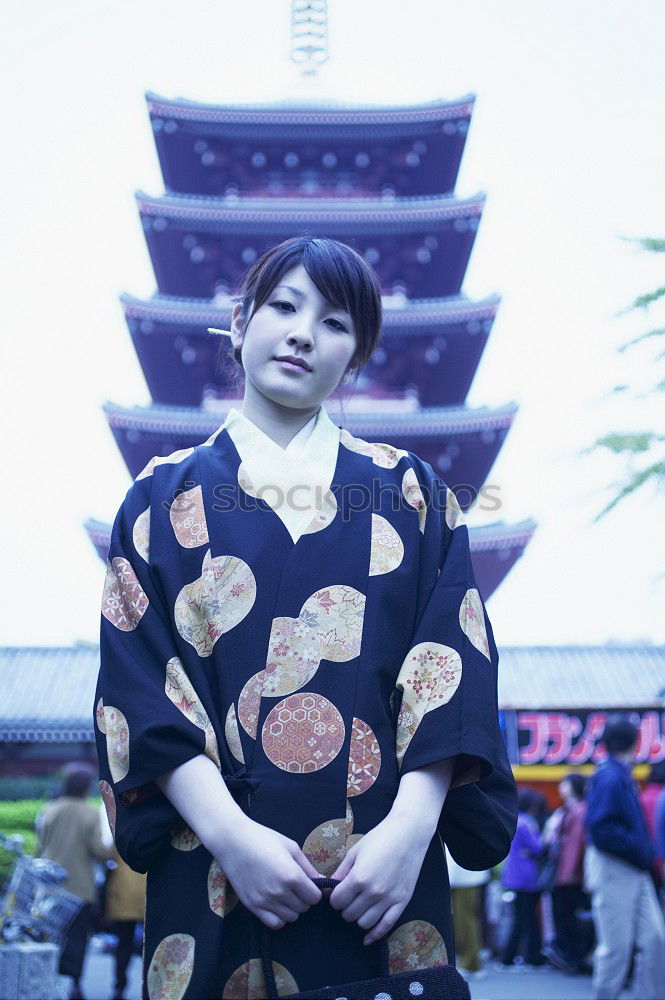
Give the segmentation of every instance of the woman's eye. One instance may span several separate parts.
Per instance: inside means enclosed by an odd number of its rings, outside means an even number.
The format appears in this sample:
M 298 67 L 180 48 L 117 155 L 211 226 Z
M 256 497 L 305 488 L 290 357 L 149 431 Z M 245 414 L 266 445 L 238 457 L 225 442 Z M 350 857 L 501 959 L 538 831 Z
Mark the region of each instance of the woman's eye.
M 271 303 L 271 306 L 276 307 L 286 306 L 288 308 L 293 308 L 291 303 L 282 300 L 278 300 Z
M 341 322 L 337 320 L 331 319 L 329 322 L 337 324 L 334 328 L 343 332 L 346 332 L 346 328 Z

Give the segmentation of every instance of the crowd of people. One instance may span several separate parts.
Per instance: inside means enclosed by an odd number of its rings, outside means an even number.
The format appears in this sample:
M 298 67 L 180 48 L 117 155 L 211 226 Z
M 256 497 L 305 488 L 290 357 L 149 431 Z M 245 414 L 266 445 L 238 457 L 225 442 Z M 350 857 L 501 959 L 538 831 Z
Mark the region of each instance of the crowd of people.
M 448 853 L 458 966 L 472 976 L 483 976 L 483 955 L 491 954 L 499 968 L 537 967 L 550 964 L 570 974 L 593 974 L 593 997 L 612 1000 L 630 980 L 635 994 L 647 1000 L 661 996 L 665 975 L 665 927 L 663 916 L 665 893 L 665 760 L 652 766 L 645 787 L 640 791 L 630 774 L 639 731 L 626 717 L 610 718 L 602 738 L 608 754 L 587 783 L 581 774 L 572 772 L 559 783 L 561 805 L 549 816 L 545 797 L 530 787 L 520 787 L 516 835 L 500 872 L 471 872 L 459 867 Z M 116 852 L 104 810 L 86 802 L 93 778 L 92 770 L 78 763 L 67 767 L 61 794 L 45 806 L 38 818 L 39 854 L 63 865 L 69 872 L 68 888 L 86 902 L 70 929 L 61 954 L 60 973 L 72 977 L 71 997 L 82 997 L 80 982 L 87 941 L 92 930 L 103 926 L 115 936 L 115 997 L 122 997 L 127 981 L 127 969 L 144 909 L 145 877 L 130 870 Z M 94 873 L 101 862 L 106 872 L 102 894 Z
M 580 773 L 572 772 L 559 783 L 561 804 L 549 817 L 545 796 L 530 787 L 519 788 L 517 830 L 508 856 L 494 882 L 489 873 L 467 873 L 449 860 L 458 964 L 473 975 L 483 975 L 481 956 L 483 944 L 499 968 L 538 967 L 550 964 L 570 974 L 592 974 L 592 996 L 606 1000 L 618 997 L 629 980 L 635 995 L 646 999 L 661 997 L 665 980 L 664 870 L 665 866 L 665 760 L 651 766 L 645 787 L 640 791 L 630 774 L 639 735 L 636 726 L 624 716 L 609 718 L 602 739 L 608 755 L 587 783 Z M 498 894 L 502 905 L 492 905 Z

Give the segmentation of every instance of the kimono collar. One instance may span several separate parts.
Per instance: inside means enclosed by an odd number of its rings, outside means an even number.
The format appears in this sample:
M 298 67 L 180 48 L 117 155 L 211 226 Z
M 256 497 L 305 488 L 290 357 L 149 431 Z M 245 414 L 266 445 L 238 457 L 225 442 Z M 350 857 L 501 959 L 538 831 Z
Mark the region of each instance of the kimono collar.
M 319 509 L 315 502 L 331 487 L 337 462 L 341 430 L 331 419 L 325 408 L 322 404 L 318 411 L 283 449 L 240 411 L 234 407 L 230 409 L 223 427 L 227 430 L 240 456 L 243 466 L 255 489 L 281 519 L 295 543 Z M 296 487 L 300 488 L 292 495 L 295 505 L 287 504 L 288 491 Z

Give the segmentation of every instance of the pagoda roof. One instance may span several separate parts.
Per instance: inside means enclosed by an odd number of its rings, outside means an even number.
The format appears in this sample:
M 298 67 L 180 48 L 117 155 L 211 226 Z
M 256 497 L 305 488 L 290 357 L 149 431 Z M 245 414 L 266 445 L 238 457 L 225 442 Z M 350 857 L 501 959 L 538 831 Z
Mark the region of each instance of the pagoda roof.
M 323 123 L 328 127 L 335 126 L 409 125 L 471 117 L 476 97 L 472 93 L 453 100 L 436 99 L 426 102 L 401 105 L 374 103 L 356 104 L 334 100 L 289 98 L 268 102 L 213 104 L 181 98 L 166 98 L 148 90 L 146 99 L 151 117 L 159 116 L 172 121 L 192 122 L 256 127 L 269 124 L 292 125 L 300 129 L 308 125 Z
M 447 298 L 411 300 L 405 298 L 399 303 L 390 301 L 393 297 L 383 296 L 383 329 L 399 328 L 404 334 L 417 333 L 418 328 L 475 320 L 494 319 L 500 304 L 500 296 L 493 295 L 480 300 L 473 301 L 463 296 L 452 296 Z M 149 319 L 164 324 L 191 325 L 193 334 L 207 335 L 206 329 L 210 326 L 227 330 L 234 303 L 230 297 L 220 301 L 157 294 L 151 299 L 143 299 L 123 293 L 120 298 L 126 318 Z
M 415 226 L 432 225 L 461 219 L 477 222 L 483 210 L 485 195 L 481 193 L 463 199 L 452 195 L 426 195 L 410 198 L 382 198 L 370 197 L 340 198 L 218 197 L 170 193 L 154 197 L 138 190 L 136 198 L 141 216 L 194 224 L 199 228 L 214 231 L 221 227 L 241 232 L 251 226 L 253 230 L 269 230 L 285 223 L 314 225 L 321 227 L 353 225 L 354 229 L 381 229 L 391 232 L 411 231 Z
M 508 403 L 498 407 L 438 407 L 397 409 L 392 400 L 390 408 L 375 412 L 350 410 L 353 401 L 346 401 L 345 406 L 347 420 L 342 420 L 342 413 L 329 412 L 335 422 L 340 418 L 340 426 L 346 426 L 354 436 L 379 434 L 388 439 L 393 435 L 441 436 L 450 433 L 471 433 L 510 428 L 518 408 L 516 403 Z M 211 435 L 224 421 L 229 408 L 237 405 L 236 401 L 228 401 L 210 409 L 191 407 L 167 406 L 141 406 L 125 407 L 107 400 L 103 409 L 111 426 L 119 429 L 190 433 L 200 434 L 201 442 Z

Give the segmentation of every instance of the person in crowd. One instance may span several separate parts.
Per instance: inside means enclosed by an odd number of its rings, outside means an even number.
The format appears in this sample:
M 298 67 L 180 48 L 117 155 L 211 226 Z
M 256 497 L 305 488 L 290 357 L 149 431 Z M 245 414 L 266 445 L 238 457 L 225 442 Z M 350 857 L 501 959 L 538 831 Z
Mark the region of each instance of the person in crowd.
M 471 973 L 477 974 L 482 972 L 482 966 L 480 952 L 483 943 L 481 914 L 482 900 L 482 887 L 487 884 L 490 878 L 490 872 L 486 870 L 472 871 L 464 868 L 457 864 L 446 848 L 446 856 L 451 890 L 454 932 L 458 966 Z
M 100 808 L 100 819 L 103 840 L 109 847 L 113 846 L 112 867 L 107 878 L 104 915 L 117 939 L 114 951 L 115 975 L 114 998 L 121 999 L 127 987 L 127 973 L 133 950 L 137 924 L 142 924 L 144 919 L 146 892 L 146 875 L 134 872 L 122 859 L 113 845 L 113 836 L 103 804 Z
M 643 1000 L 662 998 L 665 981 L 665 926 L 650 873 L 654 852 L 631 770 L 639 729 L 625 716 L 610 716 L 605 726 L 603 740 L 608 756 L 598 767 L 591 781 L 587 802 L 587 822 L 589 841 L 585 858 L 585 883 L 592 896 L 592 905 L 598 943 L 594 953 L 593 996 L 599 1000 L 614 1000 L 621 992 L 634 954 L 633 992 Z
M 659 841 L 657 830 L 657 822 L 658 802 L 662 802 L 661 808 L 665 810 L 665 799 L 663 795 L 665 788 L 665 760 L 653 764 L 650 768 L 646 784 L 640 796 L 640 800 L 651 839 L 654 846 L 655 856 L 653 870 L 657 887 L 661 888 L 665 881 L 665 845 Z
M 37 856 L 54 861 L 67 870 L 69 876 L 62 886 L 84 900 L 84 905 L 70 925 L 65 937 L 59 963 L 59 974 L 72 978 L 70 998 L 83 998 L 80 983 L 92 918 L 95 895 L 94 863 L 109 859 L 113 852 L 102 840 L 98 810 L 86 801 L 95 772 L 89 766 L 81 763 L 73 763 L 65 767 L 61 794 L 48 803 L 40 813 L 36 825 L 38 840 Z
M 505 888 L 515 891 L 514 914 L 512 928 L 501 957 L 502 966 L 512 966 L 523 942 L 525 946 L 524 957 L 526 964 L 536 966 L 544 965 L 546 960 L 542 952 L 542 938 L 538 908 L 540 896 L 539 887 L 539 859 L 545 847 L 536 817 L 542 809 L 541 797 L 530 788 L 520 788 L 518 792 L 518 817 L 516 833 L 502 871 L 502 883 Z
M 554 883 L 551 891 L 555 936 L 554 940 L 544 951 L 552 964 L 567 971 L 588 971 L 584 961 L 588 943 L 581 931 L 577 915 L 579 911 L 588 908 L 588 898 L 583 888 L 583 865 L 586 842 L 585 818 L 586 814 L 585 789 L 585 778 L 578 773 L 573 772 L 565 777 L 558 786 L 563 805 L 554 812 L 547 824 L 544 836 L 551 855 L 556 861 Z

